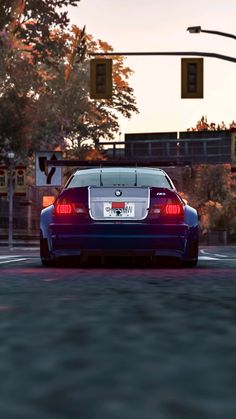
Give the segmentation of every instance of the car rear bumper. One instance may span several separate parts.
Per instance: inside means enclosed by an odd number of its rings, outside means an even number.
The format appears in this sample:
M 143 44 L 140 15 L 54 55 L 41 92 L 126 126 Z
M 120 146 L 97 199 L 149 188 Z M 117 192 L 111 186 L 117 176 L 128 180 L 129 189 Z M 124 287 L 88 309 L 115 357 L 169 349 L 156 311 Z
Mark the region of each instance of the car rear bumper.
M 50 224 L 50 233 L 51 243 L 49 243 L 49 248 L 53 257 L 85 255 L 110 255 L 125 256 L 134 255 L 167 256 L 183 259 L 189 258 L 188 251 L 188 245 L 189 241 L 197 239 L 197 228 L 190 228 L 185 224 L 181 224 L 177 225 L 173 224 L 164 225 L 137 223 L 122 223 L 118 224 L 110 223 L 96 223 L 76 226 L 68 224 Z

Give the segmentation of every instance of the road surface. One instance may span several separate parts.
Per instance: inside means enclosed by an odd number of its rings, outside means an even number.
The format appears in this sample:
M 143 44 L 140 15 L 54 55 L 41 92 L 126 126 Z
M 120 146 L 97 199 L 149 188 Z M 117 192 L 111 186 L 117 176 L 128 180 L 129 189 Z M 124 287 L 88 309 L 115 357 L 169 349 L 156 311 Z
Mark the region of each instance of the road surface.
M 198 268 L 184 269 L 168 266 L 162 268 L 118 263 L 92 267 L 46 268 L 41 266 L 37 249 L 0 250 L 0 373 L 0 418 L 5 419 L 236 419 L 236 247 L 208 248 L 201 249 Z

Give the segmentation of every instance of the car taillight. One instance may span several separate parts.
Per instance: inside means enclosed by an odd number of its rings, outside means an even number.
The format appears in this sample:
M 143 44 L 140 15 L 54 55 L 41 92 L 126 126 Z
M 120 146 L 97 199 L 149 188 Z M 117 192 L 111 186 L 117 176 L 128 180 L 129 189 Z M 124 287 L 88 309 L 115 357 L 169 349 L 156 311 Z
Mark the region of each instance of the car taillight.
M 55 205 L 55 212 L 57 215 L 61 215 L 70 214 L 73 212 L 73 208 L 72 204 L 60 204 L 60 203 Z
M 162 206 L 160 205 L 156 205 L 156 204 L 152 206 L 149 211 L 149 215 L 152 216 L 156 216 L 160 214 L 161 212 Z
M 174 215 L 172 216 L 181 215 L 183 212 L 183 208 L 181 204 L 177 203 L 176 204 L 170 203 L 172 204 L 166 204 L 164 207 L 163 213 L 167 215 Z
M 183 210 L 183 206 L 181 203 L 177 202 L 170 202 L 166 203 L 160 204 L 155 204 L 150 208 L 149 212 L 149 216 L 153 218 L 159 218 L 159 216 L 163 216 L 171 218 L 174 217 L 182 217 L 184 213 Z
M 86 214 L 86 210 L 84 205 L 80 203 L 74 203 L 62 202 L 58 201 L 60 202 L 55 203 L 54 208 L 54 213 L 57 215 L 69 215 L 78 214 L 78 215 L 82 214 Z

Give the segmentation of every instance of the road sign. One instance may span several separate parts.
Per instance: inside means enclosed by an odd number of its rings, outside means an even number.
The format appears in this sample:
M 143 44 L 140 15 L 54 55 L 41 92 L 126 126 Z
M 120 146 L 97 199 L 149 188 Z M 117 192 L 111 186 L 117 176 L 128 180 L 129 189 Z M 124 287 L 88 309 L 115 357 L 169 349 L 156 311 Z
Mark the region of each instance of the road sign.
M 62 171 L 61 167 L 47 167 L 45 163 L 47 159 L 48 160 L 62 160 L 62 152 L 58 151 L 41 151 L 35 153 L 35 164 L 36 176 L 35 174 L 36 183 L 35 181 L 36 186 L 62 186 Z

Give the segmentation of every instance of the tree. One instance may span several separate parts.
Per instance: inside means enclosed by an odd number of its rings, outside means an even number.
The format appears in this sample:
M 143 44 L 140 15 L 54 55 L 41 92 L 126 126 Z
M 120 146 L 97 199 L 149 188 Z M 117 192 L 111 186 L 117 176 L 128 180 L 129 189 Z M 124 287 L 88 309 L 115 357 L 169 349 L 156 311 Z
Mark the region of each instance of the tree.
M 54 35 L 55 27 L 65 31 L 68 27 L 69 21 L 66 10 L 61 11 L 62 7 L 70 5 L 75 6 L 80 0 L 50 0 L 46 1 L 40 0 L 2 0 L 0 7 L 0 152 L 4 157 L 4 153 L 10 148 L 19 153 L 25 154 L 27 150 L 32 149 L 34 138 L 34 133 L 37 125 L 34 117 L 37 113 L 38 99 L 40 95 L 46 88 L 46 81 L 50 74 L 56 74 L 59 63 L 65 55 L 65 45 L 64 40 Z
M 236 216 L 235 212 L 236 198 L 236 179 L 232 176 L 230 164 L 219 164 L 215 165 L 196 165 L 192 167 L 192 176 L 190 177 L 184 176 L 184 197 L 193 207 L 197 208 L 199 216 L 201 229 L 204 234 L 216 230 L 227 230 L 229 237 L 236 236 Z
M 35 150 L 59 147 L 63 150 L 71 148 L 78 152 L 82 143 L 89 141 L 97 146 L 100 138 L 112 138 L 119 129 L 118 117 L 120 113 L 129 119 L 133 113 L 138 112 L 133 91 L 127 82 L 133 71 L 124 65 L 124 59 L 120 57 L 114 57 L 114 89 L 112 101 L 92 101 L 89 97 L 89 56 L 85 51 L 101 51 L 105 53 L 113 50 L 110 45 L 100 40 L 95 41 L 91 35 L 85 35 L 85 28 L 81 29 L 74 26 L 70 29 L 66 11 L 59 13 L 57 9 L 70 5 L 76 5 L 79 1 L 67 0 L 50 0 L 46 2 L 42 0 L 19 0 L 12 2 L 4 0 L 1 7 L 4 12 L 0 19 L 0 42 L 2 46 L 2 55 L 0 61 L 0 77 L 1 81 L 0 94 L 0 116 L 0 152 L 7 147 L 11 147 L 23 155 L 27 151 L 31 152 Z M 9 113 L 9 98 L 14 98 L 15 103 Z M 20 117 L 16 126 L 9 120 L 16 119 L 19 113 Z
M 63 48 L 64 44 L 63 39 L 53 37 L 53 29 L 57 27 L 64 31 L 69 27 L 69 22 L 68 13 L 65 7 L 72 6 L 76 6 L 80 0 L 1 0 L 0 11 L 0 30 L 6 33 L 11 43 L 16 47 L 22 51 L 30 51 L 35 61 L 44 62 L 55 65 L 59 58 L 64 56 L 64 52 Z
M 223 120 L 222 122 L 217 124 L 214 122 L 208 123 L 207 118 L 207 116 L 202 116 L 200 120 L 197 123 L 195 127 L 189 128 L 188 127 L 187 131 L 214 131 L 225 130 L 230 129 L 236 127 L 236 125 L 235 121 L 232 121 L 227 127 Z
M 89 55 L 85 54 L 83 62 L 76 60 L 70 68 L 70 77 L 66 72 L 66 77 L 64 77 L 65 66 L 62 65 L 62 72 L 60 77 L 52 79 L 49 83 L 51 90 L 56 93 L 53 99 L 54 104 L 57 103 L 57 113 L 59 117 L 59 121 L 62 121 L 63 135 L 69 139 L 68 143 L 73 149 L 78 150 L 83 142 L 90 140 L 97 146 L 100 138 L 112 139 L 119 130 L 118 116 L 121 114 L 129 119 L 133 113 L 138 112 L 133 90 L 128 83 L 129 76 L 132 74 L 132 70 L 124 65 L 124 59 L 121 57 L 114 57 L 113 62 L 113 94 L 112 99 L 96 101 L 89 98 Z M 112 51 L 112 47 L 107 43 L 100 40 L 96 41 L 91 35 L 86 35 L 86 42 L 87 50 L 91 52 L 103 52 L 106 57 L 106 52 Z M 73 26 L 73 35 L 82 31 L 78 28 Z M 73 46 L 73 39 L 71 43 Z
M 236 198 L 236 181 L 231 172 L 231 168 L 230 164 L 220 164 L 216 165 L 196 165 L 192 167 L 192 178 L 185 178 L 185 189 L 186 193 L 185 197 L 197 208 L 200 218 L 200 223 L 203 233 L 206 233 L 213 230 L 227 230 L 229 238 L 236 239 L 236 216 L 235 212 Z M 208 124 L 206 115 L 197 122 L 196 126 L 188 131 L 214 131 L 230 129 L 235 127 L 234 121 L 227 127 L 225 123 L 218 124 L 212 123 Z

